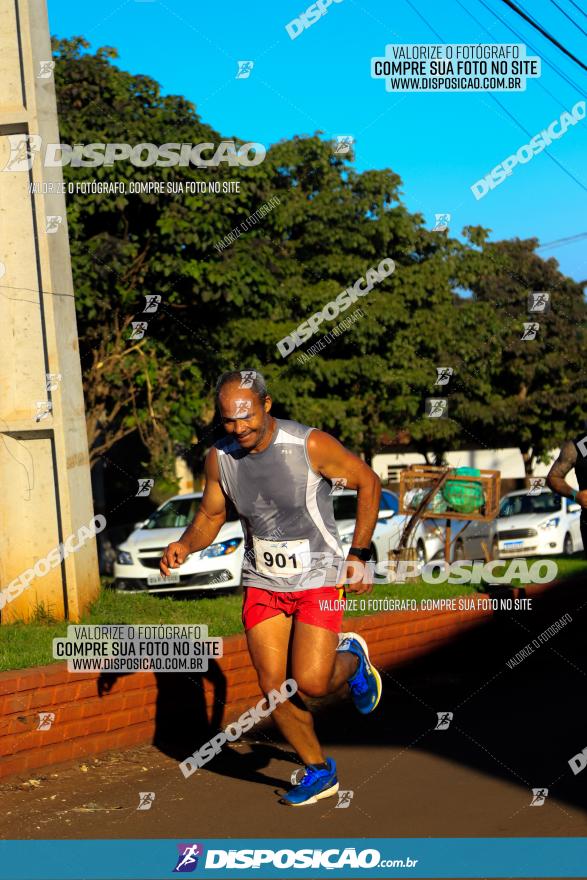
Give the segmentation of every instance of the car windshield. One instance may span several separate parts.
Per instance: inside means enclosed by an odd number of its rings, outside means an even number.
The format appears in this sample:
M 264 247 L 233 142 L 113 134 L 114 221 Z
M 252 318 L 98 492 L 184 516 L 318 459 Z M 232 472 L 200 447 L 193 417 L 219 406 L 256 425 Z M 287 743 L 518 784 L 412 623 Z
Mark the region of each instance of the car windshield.
M 500 518 L 514 516 L 522 514 L 546 514 L 560 511 L 561 507 L 561 496 L 553 493 L 548 492 L 533 496 L 529 495 L 519 495 L 507 497 L 502 500 L 499 515 Z
M 200 504 L 201 498 L 187 498 L 183 499 L 173 499 L 151 514 L 142 526 L 143 529 L 185 528 L 190 524 L 194 517 Z
M 343 494 L 333 497 L 334 516 L 335 520 L 356 519 L 357 502 L 357 498 L 356 494 Z

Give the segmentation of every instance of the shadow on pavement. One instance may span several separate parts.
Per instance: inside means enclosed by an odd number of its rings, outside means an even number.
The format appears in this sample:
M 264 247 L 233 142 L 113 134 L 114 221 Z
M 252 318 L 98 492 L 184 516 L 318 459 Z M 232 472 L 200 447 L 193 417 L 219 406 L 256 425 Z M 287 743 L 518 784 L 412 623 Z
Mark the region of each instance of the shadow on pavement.
M 373 716 L 358 717 L 348 699 L 316 715 L 319 738 L 330 743 L 355 743 L 364 747 L 386 744 L 425 751 L 526 788 L 531 799 L 530 788 L 547 788 L 551 796 L 579 807 L 587 807 L 587 776 L 574 775 L 568 761 L 587 746 L 587 716 L 584 697 L 587 684 L 587 583 L 583 579 L 560 587 L 533 602 L 531 611 L 498 611 L 490 622 L 462 636 L 452 644 L 402 668 L 383 671 L 384 697 Z M 567 612 L 573 620 L 511 669 L 506 663 Z M 454 713 L 447 729 L 435 729 L 439 719 L 437 713 Z
M 570 581 L 533 600 L 532 611 L 499 611 L 485 624 L 418 661 L 383 672 L 384 693 L 381 704 L 372 716 L 359 716 L 347 697 L 312 702 L 318 735 L 323 743 L 367 747 L 384 745 L 427 752 L 527 789 L 529 802 L 532 788 L 548 789 L 549 795 L 579 807 L 587 808 L 586 777 L 576 778 L 568 761 L 587 746 L 587 715 L 583 707 L 587 681 L 586 630 L 587 584 L 583 579 Z M 218 663 L 212 662 L 207 673 L 195 675 L 166 673 L 157 675 L 156 730 L 153 743 L 161 752 L 180 762 L 221 730 L 227 683 Z M 260 773 L 275 758 L 300 766 L 295 756 L 283 746 L 272 723 L 256 726 L 248 736 L 249 749 L 243 753 L 230 745 L 204 767 L 210 772 L 283 789 L 283 780 Z M 566 613 L 573 620 L 511 669 L 506 663 Z M 203 693 L 203 678 L 213 683 L 215 698 L 212 719 L 208 720 Z M 107 674 L 99 679 L 99 695 L 109 691 L 118 676 Z M 439 712 L 453 714 L 447 729 L 436 729 Z

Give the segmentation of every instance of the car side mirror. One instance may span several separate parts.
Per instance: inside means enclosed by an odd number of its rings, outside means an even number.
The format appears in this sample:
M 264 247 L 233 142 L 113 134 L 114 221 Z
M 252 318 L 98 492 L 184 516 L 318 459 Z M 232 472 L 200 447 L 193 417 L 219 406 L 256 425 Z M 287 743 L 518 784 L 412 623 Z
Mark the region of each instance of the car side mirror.
M 576 502 L 572 502 L 568 504 L 567 508 L 567 512 L 570 513 L 575 513 L 581 510 L 581 506 L 577 503 Z
M 379 510 L 378 515 L 378 519 L 388 519 L 394 516 L 395 514 L 396 513 L 392 510 L 387 509 L 383 510 Z

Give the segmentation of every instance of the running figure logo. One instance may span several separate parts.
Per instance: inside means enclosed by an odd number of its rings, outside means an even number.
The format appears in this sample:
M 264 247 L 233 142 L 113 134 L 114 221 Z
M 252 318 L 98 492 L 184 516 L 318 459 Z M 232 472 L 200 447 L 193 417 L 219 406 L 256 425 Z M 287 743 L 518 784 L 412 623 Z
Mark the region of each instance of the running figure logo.
M 329 494 L 332 496 L 341 495 L 346 487 L 347 483 L 346 478 L 340 477 L 334 477 L 331 482 L 332 482 L 331 488 Z
M 145 497 L 149 496 L 152 489 L 154 485 L 154 479 L 143 479 L 138 481 L 138 489 L 136 493 L 135 497 Z
M 533 477 L 535 478 L 531 478 L 531 484 L 527 495 L 538 495 L 542 493 L 545 483 L 545 479 L 538 477 L 539 478 Z
M 144 336 L 148 326 L 148 322 L 131 322 L 133 328 L 131 333 L 129 337 L 130 340 L 136 339 L 134 340 L 142 339 Z
M 254 62 L 249 60 L 247 61 L 237 61 L 238 67 L 237 73 L 235 78 L 240 79 L 244 79 L 249 78 L 251 73 L 254 66 Z
M 442 398 L 427 398 L 425 402 L 425 413 L 428 418 L 447 418 L 448 403 L 448 399 Z
M 435 213 L 435 225 L 432 231 L 446 231 L 448 230 L 451 217 L 451 213 Z
M 192 872 L 196 869 L 199 859 L 203 854 L 203 848 L 201 844 L 176 844 L 179 852 L 178 860 L 173 872 L 182 873 Z
M 45 219 L 46 221 L 45 232 L 48 234 L 55 234 L 61 226 L 63 217 L 59 215 L 47 215 Z
M 354 794 L 353 790 L 341 791 L 339 789 L 338 793 L 338 801 L 334 808 L 347 808 L 349 807 Z
M 155 792 L 139 792 L 139 804 L 136 809 L 140 811 L 150 810 L 153 803 L 155 799 Z
M 342 136 L 336 136 L 336 143 L 334 148 L 334 152 L 338 154 L 345 154 L 349 153 L 354 143 L 354 137 L 349 135 L 344 135 Z
M 46 61 L 44 62 L 39 62 L 39 73 L 37 74 L 37 78 L 47 79 L 51 77 L 53 73 L 55 66 L 55 61 Z
M 39 422 L 47 418 L 51 414 L 52 410 L 52 402 L 47 400 L 41 401 L 35 401 L 35 422 Z
M 438 721 L 435 730 L 444 730 L 448 729 L 453 718 L 453 712 L 437 712 Z
M 5 166 L 2 171 L 27 171 L 31 170 L 35 155 L 41 150 L 42 138 L 38 135 L 29 135 L 16 134 L 7 136 L 7 140 L 10 151 L 10 156 Z
M 255 379 L 257 375 L 255 371 L 240 371 L 241 379 L 239 386 L 241 388 L 251 388 Z
M 46 373 L 46 391 L 54 391 L 58 389 L 60 381 L 62 380 L 62 373 Z
M 521 337 L 521 341 L 535 340 L 540 326 L 538 322 L 523 322 L 524 330 Z
M 162 298 L 161 295 L 145 295 L 146 302 L 145 307 L 143 311 L 145 313 L 155 313 L 157 310 Z
M 539 312 L 546 313 L 550 311 L 550 292 L 540 291 L 530 292 L 528 296 L 528 312 Z
M 235 399 L 235 408 L 236 406 L 234 417 L 235 419 L 239 419 L 246 418 L 249 414 L 252 407 L 252 401 L 243 399 Z
M 437 373 L 437 377 L 435 385 L 446 385 L 449 383 L 450 379 L 454 372 L 453 367 L 436 367 Z
M 542 806 L 545 802 L 545 800 L 548 795 L 548 788 L 533 788 L 532 791 L 533 796 L 531 801 L 530 806 Z
M 49 712 L 42 712 L 38 713 L 39 717 L 39 722 L 37 730 L 50 730 L 55 718 L 55 713 Z

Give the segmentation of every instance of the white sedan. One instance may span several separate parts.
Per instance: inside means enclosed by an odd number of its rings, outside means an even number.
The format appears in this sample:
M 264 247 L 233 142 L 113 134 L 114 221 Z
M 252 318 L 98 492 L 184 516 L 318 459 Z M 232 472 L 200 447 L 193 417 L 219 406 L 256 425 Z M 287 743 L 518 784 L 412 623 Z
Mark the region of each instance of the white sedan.
M 561 554 L 568 555 L 583 550 L 580 528 L 580 505 L 567 498 L 544 489 L 538 494 L 530 494 L 525 490 L 509 493 L 501 501 L 497 518 L 488 522 L 472 521 L 459 534 L 453 548 L 454 559 L 484 559 L 483 543 L 493 558 L 511 558 L 525 556 L 548 556 Z
M 195 590 L 213 590 L 236 589 L 240 584 L 244 550 L 243 533 L 240 520 L 233 515 L 221 528 L 213 544 L 203 550 L 191 554 L 183 564 L 164 579 L 159 572 L 159 561 L 168 544 L 179 539 L 196 514 L 203 492 L 176 496 L 163 504 L 146 519 L 117 549 L 114 567 L 114 588 L 121 591 L 134 592 L 163 593 L 191 592 Z

